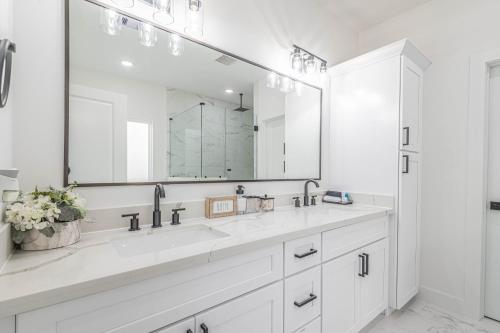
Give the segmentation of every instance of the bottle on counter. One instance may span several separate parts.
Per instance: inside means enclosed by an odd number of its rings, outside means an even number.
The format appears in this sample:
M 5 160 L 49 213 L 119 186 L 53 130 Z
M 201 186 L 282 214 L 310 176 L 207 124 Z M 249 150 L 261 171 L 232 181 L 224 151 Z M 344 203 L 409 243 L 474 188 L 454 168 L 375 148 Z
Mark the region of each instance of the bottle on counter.
M 246 188 L 242 185 L 238 185 L 236 190 L 237 200 L 237 214 L 240 215 L 245 214 L 245 213 L 247 206 L 247 200 L 245 196 L 244 195 L 244 188 Z

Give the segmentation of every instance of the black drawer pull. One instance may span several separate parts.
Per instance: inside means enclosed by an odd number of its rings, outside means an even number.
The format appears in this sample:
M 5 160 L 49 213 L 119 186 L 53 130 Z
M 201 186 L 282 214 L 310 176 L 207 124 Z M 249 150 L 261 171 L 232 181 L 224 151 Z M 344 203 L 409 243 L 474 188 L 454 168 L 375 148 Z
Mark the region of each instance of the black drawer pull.
M 360 254 L 359 256 L 358 254 L 358 259 L 360 259 L 359 266 L 360 264 L 358 276 L 363 277 L 365 277 L 365 263 L 366 259 L 365 256 Z
M 317 296 L 311 293 L 310 292 L 310 296 L 306 300 L 299 302 L 295 301 L 294 304 L 295 306 L 299 307 L 299 308 L 304 306 L 309 303 L 317 299 Z
M 301 259 L 317 253 L 319 251 L 315 249 L 310 249 L 310 251 L 302 254 L 294 254 L 295 258 Z
M 403 146 L 408 146 L 410 143 L 410 128 L 408 127 L 403 127 L 403 132 L 405 135 L 405 140 L 403 144 Z
M 496 202 L 492 201 L 490 203 L 490 210 L 500 210 L 500 202 Z
M 369 254 L 365 253 L 361 254 L 367 259 L 364 262 L 363 276 L 364 275 L 366 276 L 369 275 Z
M 185 332 L 188 333 L 192 333 L 194 332 L 190 329 L 189 329 Z
M 208 327 L 203 323 L 200 325 L 200 327 L 203 332 L 204 333 L 209 333 Z

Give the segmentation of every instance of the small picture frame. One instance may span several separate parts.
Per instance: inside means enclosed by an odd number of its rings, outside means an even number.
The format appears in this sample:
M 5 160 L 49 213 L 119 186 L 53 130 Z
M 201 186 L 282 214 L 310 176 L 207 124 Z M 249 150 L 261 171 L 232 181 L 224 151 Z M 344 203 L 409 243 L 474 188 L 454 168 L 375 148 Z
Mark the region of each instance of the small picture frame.
M 213 197 L 206 198 L 205 203 L 205 217 L 209 219 L 231 216 L 236 215 L 237 211 L 237 196 L 233 196 Z

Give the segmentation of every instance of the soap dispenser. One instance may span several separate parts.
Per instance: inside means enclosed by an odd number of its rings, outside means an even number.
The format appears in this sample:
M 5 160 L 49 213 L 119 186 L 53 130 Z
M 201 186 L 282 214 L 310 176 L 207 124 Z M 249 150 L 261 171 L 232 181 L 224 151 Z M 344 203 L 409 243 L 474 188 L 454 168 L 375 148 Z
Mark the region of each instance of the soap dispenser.
M 237 211 L 238 215 L 241 215 L 245 213 L 247 206 L 247 200 L 244 196 L 244 188 L 246 188 L 242 185 L 238 185 L 236 190 L 237 200 Z

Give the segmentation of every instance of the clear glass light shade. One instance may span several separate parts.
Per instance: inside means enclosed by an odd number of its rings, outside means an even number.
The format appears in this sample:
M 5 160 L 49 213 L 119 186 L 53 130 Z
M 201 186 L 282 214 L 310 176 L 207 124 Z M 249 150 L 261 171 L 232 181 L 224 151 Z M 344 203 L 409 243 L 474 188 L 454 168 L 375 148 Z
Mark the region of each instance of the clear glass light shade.
M 171 35 L 170 33 L 169 44 L 171 54 L 175 56 L 179 56 L 183 54 L 184 50 L 184 43 L 183 39 L 179 35 L 172 33 Z
M 114 10 L 108 9 L 102 9 L 101 14 L 101 29 L 106 33 L 113 36 L 119 34 L 122 28 L 121 15 L 120 15 L 116 12 Z
M 155 46 L 158 40 L 158 37 L 156 29 L 150 24 L 142 22 L 139 22 L 138 31 L 139 29 L 139 42 L 143 45 L 147 47 L 151 47 Z
M 112 0 L 113 3 L 121 7 L 128 8 L 130 8 L 134 6 L 135 5 L 135 1 L 133 0 Z
M 292 69 L 296 71 L 297 72 L 301 72 L 303 68 L 303 59 L 300 50 L 296 49 L 293 53 L 292 51 L 291 59 L 291 63 Z
M 313 56 L 308 56 L 304 61 L 305 71 L 307 74 L 311 74 L 315 72 L 316 70 L 316 62 Z
M 186 11 L 186 21 L 185 32 L 188 34 L 200 37 L 203 36 L 204 15 L 203 2 L 200 0 L 187 0 Z
M 266 80 L 266 87 L 271 88 L 275 88 L 279 86 L 279 77 L 276 73 L 272 72 L 268 74 Z
M 153 6 L 155 11 L 153 14 L 153 18 L 158 22 L 162 24 L 172 24 L 174 21 L 174 0 L 153 0 Z
M 291 79 L 287 77 L 282 77 L 280 80 L 280 91 L 284 93 L 288 93 L 292 91 L 294 88 L 294 81 Z
M 326 73 L 327 71 L 327 64 L 326 62 L 322 62 L 320 66 L 320 73 Z

